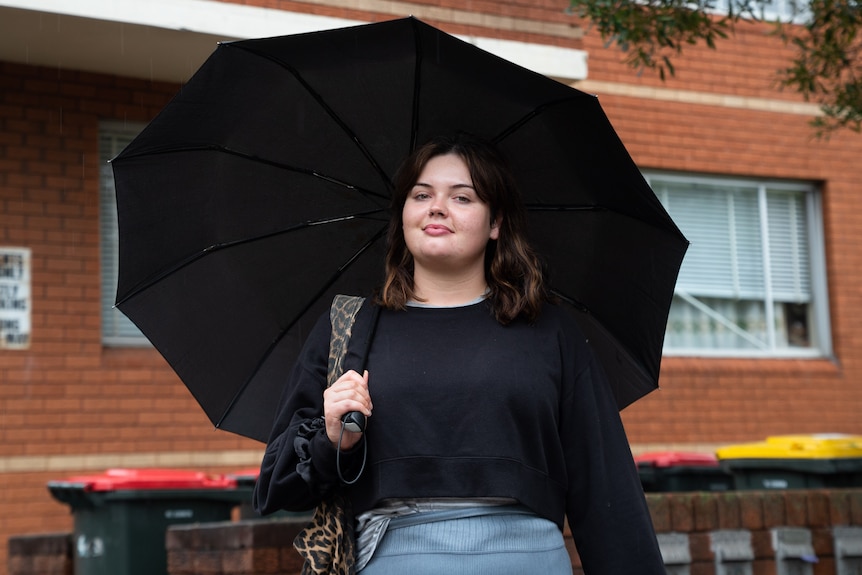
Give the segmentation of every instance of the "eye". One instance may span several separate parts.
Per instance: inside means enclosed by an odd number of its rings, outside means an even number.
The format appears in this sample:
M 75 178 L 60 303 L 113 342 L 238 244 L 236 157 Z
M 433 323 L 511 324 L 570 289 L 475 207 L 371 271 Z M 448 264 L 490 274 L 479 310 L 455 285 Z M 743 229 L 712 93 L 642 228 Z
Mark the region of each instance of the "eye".
M 412 197 L 415 200 L 425 200 L 429 198 L 430 196 L 431 195 L 426 192 L 421 190 L 417 190 L 413 192 Z

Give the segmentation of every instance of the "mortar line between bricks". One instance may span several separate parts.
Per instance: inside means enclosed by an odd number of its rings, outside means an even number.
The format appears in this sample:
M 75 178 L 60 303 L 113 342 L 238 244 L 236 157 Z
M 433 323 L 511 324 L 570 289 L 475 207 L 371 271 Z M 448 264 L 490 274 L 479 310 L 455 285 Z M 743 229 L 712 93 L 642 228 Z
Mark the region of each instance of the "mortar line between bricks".
M 0 457 L 0 474 L 40 472 L 57 472 L 99 470 L 113 468 L 164 467 L 168 468 L 189 467 L 255 467 L 259 465 L 263 455 L 263 450 L 203 451 L 132 453 L 79 454 L 53 455 L 13 456 Z
M 201 467 L 258 466 L 263 456 L 263 448 L 259 451 L 251 450 L 163 452 L 43 455 L 7 456 L 0 457 L 0 474 L 39 472 L 56 472 L 102 470 L 108 468 L 164 467 L 172 468 L 183 467 Z M 719 444 L 633 444 L 631 448 L 634 455 L 657 451 L 680 451 L 712 453 L 722 445 Z
M 811 103 L 713 93 L 644 86 L 620 83 L 589 80 L 583 80 L 570 83 L 572 87 L 601 96 L 603 94 L 654 100 L 658 100 L 700 105 L 807 116 L 821 116 L 822 112 L 819 105 Z

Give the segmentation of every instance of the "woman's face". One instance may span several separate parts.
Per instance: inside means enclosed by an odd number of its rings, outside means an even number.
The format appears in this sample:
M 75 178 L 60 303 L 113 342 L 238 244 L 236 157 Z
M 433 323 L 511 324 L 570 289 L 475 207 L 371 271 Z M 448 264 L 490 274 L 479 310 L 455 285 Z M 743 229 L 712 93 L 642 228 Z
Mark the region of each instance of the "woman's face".
M 497 239 L 499 232 L 499 221 L 492 222 L 489 206 L 480 199 L 473 185 L 468 167 L 461 157 L 455 154 L 447 154 L 433 157 L 428 161 L 406 199 L 402 212 L 404 239 L 417 267 L 445 272 L 452 272 L 483 269 L 485 248 L 489 239 Z

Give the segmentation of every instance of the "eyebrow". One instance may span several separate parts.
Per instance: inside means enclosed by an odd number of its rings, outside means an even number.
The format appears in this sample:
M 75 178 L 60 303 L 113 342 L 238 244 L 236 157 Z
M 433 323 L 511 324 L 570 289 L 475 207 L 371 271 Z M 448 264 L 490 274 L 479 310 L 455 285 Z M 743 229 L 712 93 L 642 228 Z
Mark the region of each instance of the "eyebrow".
M 475 191 L 475 186 L 471 184 L 465 183 L 460 183 L 452 185 L 448 189 L 462 189 L 460 188 L 469 189 Z M 426 183 L 420 181 L 415 183 L 413 187 L 417 187 L 429 188 L 434 187 L 430 184 Z

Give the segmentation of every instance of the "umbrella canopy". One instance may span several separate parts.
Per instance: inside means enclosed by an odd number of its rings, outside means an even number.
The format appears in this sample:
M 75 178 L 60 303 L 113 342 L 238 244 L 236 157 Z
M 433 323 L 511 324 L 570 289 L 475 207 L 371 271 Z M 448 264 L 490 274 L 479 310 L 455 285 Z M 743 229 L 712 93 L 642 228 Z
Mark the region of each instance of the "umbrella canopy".
M 221 44 L 181 91 L 113 162 L 120 231 L 117 306 L 141 329 L 185 383 L 217 427 L 266 441 L 283 384 L 309 330 L 336 293 L 367 295 L 381 282 L 392 177 L 403 157 L 433 136 L 464 131 L 493 142 L 510 160 L 528 209 L 530 238 L 549 267 L 551 288 L 572 308 L 606 370 L 621 408 L 656 388 L 666 321 L 674 286 L 687 243 L 645 181 L 610 124 L 596 98 L 501 59 L 415 19 L 410 18 L 331 31 Z

